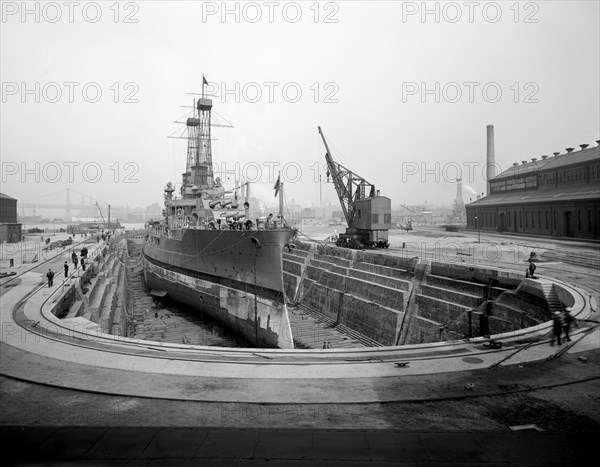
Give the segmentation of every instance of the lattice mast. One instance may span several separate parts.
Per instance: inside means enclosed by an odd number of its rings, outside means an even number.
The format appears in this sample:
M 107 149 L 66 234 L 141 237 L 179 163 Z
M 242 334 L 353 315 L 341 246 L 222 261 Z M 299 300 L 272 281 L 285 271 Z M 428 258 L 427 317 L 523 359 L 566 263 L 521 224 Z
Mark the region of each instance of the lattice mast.
M 205 98 L 205 86 L 207 82 L 203 75 L 202 96 L 196 101 L 194 98 L 194 112 L 193 117 L 188 118 L 186 122 L 188 134 L 188 143 L 186 173 L 183 174 L 186 181 L 185 185 L 191 188 L 191 193 L 187 190 L 187 196 L 201 196 L 200 190 L 204 190 L 212 188 L 214 184 L 213 174 L 211 140 L 211 119 L 212 99 Z

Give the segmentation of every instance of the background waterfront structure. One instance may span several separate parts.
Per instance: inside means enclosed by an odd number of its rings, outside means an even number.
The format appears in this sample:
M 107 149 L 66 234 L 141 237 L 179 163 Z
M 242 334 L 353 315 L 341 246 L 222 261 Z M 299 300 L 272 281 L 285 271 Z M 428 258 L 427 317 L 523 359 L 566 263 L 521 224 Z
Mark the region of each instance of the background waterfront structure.
M 22 234 L 21 224 L 17 222 L 17 200 L 0 192 L 0 242 L 16 243 L 20 241 Z
M 467 205 L 467 227 L 473 229 L 480 228 L 481 230 L 589 239 L 600 239 L 600 146 L 589 148 L 587 144 L 581 144 L 579 152 L 569 147 L 563 155 L 556 151 L 552 157 L 546 155 L 517 163 L 490 180 L 490 194 Z

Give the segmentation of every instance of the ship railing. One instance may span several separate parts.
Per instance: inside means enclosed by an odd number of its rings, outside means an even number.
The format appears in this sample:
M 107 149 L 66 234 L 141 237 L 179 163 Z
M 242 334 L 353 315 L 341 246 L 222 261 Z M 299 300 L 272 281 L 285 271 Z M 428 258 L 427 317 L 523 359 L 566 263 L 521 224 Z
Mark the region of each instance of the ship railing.
M 260 223 L 257 225 L 254 223 L 249 227 L 243 224 L 227 224 L 223 223 L 214 227 L 214 228 L 207 225 L 190 225 L 179 227 L 175 224 L 171 228 L 164 226 L 154 227 L 150 229 L 150 235 L 153 237 L 160 237 L 165 236 L 170 237 L 174 236 L 173 231 L 180 231 L 189 229 L 200 230 L 205 230 L 224 231 L 228 230 L 243 231 L 254 231 L 275 230 L 279 230 L 283 228 L 287 228 L 287 226 L 282 226 L 281 224 L 273 222 L 274 223 Z

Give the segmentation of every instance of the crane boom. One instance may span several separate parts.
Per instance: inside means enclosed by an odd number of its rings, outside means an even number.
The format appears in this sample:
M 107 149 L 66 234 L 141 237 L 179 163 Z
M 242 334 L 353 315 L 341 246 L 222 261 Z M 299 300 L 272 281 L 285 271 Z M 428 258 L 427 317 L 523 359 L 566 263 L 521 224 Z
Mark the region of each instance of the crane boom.
M 95 203 L 102 219 L 103 223 L 105 223 L 105 220 L 99 205 L 97 201 L 96 203 Z
M 334 161 L 333 159 L 323 132 L 319 125 L 318 130 L 321 136 L 326 149 L 325 156 L 328 168 L 327 173 L 327 179 L 331 175 L 348 227 L 351 227 L 355 216 L 355 201 L 359 199 L 374 197 L 376 192 L 375 186 L 342 165 Z M 367 197 L 367 189 L 369 189 Z
M 376 192 L 375 186 L 342 165 L 334 161 L 320 125 L 318 129 L 326 149 L 327 179 L 331 175 L 348 226 L 345 233 L 339 235 L 335 245 L 342 247 L 355 248 L 375 247 L 382 248 L 389 248 L 388 231 L 391 226 L 391 204 L 390 199 Z

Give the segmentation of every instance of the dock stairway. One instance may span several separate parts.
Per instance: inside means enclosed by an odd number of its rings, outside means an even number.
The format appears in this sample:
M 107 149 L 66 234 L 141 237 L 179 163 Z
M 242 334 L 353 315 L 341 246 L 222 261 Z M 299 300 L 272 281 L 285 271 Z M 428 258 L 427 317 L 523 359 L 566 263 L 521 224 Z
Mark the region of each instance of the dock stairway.
M 551 315 L 555 312 L 563 312 L 564 310 L 563 306 L 559 299 L 553 284 L 549 281 L 539 280 L 540 284 L 541 284 L 543 293 L 548 305 Z

